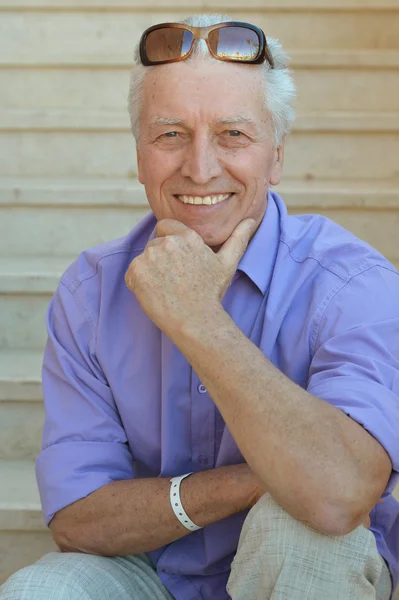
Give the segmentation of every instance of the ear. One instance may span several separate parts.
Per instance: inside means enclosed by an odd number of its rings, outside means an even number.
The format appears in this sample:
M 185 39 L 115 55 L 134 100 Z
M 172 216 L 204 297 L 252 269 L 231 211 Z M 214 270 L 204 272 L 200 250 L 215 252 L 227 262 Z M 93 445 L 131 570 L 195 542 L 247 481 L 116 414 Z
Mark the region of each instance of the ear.
M 269 181 L 271 185 L 277 185 L 280 183 L 284 160 L 285 139 L 283 139 L 282 143 L 275 149 L 274 153 L 274 157 L 271 171 Z
M 141 158 L 140 151 L 138 147 L 136 147 L 137 163 L 138 175 L 138 179 L 140 183 L 144 185 L 144 176 L 142 168 Z

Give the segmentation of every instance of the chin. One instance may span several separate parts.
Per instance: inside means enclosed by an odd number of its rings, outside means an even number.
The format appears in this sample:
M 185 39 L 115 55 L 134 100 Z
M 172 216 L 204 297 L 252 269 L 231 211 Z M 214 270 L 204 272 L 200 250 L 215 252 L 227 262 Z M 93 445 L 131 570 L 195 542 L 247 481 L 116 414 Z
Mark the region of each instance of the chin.
M 228 239 L 229 235 L 221 235 L 204 234 L 203 235 L 201 231 L 197 231 L 197 232 L 202 238 L 205 244 L 213 249 L 217 248 L 218 249 L 224 244 L 227 239 Z

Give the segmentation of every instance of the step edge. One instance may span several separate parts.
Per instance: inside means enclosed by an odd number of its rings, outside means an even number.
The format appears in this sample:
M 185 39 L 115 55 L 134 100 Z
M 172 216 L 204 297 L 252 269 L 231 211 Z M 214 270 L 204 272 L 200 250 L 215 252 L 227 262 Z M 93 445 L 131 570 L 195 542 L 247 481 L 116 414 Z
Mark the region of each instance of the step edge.
M 2 109 L 0 113 L 0 131 L 13 131 L 17 132 L 30 131 L 101 131 L 105 132 L 130 131 L 130 125 L 127 112 L 119 110 L 93 110 L 85 111 L 81 110 L 47 109 Z M 359 113 L 346 111 L 339 112 L 331 111 L 324 113 L 313 111 L 299 115 L 293 125 L 292 131 L 325 132 L 391 132 L 399 131 L 399 112 L 378 113 L 374 112 L 363 112 Z

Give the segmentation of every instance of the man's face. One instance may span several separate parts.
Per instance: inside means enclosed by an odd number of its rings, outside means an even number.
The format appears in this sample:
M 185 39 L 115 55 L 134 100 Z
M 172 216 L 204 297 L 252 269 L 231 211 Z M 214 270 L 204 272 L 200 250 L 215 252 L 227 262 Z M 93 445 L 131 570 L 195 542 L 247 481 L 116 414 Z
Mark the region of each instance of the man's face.
M 268 186 L 279 184 L 283 158 L 283 147 L 273 149 L 273 137 L 270 117 L 264 107 L 264 96 L 260 68 L 217 61 L 198 61 L 194 60 L 155 67 L 149 71 L 144 80 L 144 94 L 140 118 L 140 147 L 137 151 L 140 182 L 145 185 L 148 200 L 157 220 L 168 218 L 180 221 L 199 234 L 207 245 L 216 249 L 227 240 L 238 223 L 248 216 L 260 223 L 266 208 Z

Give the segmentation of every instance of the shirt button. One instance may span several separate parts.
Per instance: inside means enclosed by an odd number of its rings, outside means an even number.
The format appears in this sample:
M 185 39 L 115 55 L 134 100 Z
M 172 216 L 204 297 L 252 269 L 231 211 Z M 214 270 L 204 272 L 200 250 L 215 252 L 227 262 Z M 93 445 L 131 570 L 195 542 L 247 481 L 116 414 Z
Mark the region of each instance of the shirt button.
M 197 389 L 200 394 L 204 394 L 208 392 L 207 391 L 204 385 L 203 384 L 199 384 Z
M 208 464 L 208 460 L 207 456 L 203 455 L 199 455 L 198 458 L 198 462 L 202 465 L 206 465 Z

